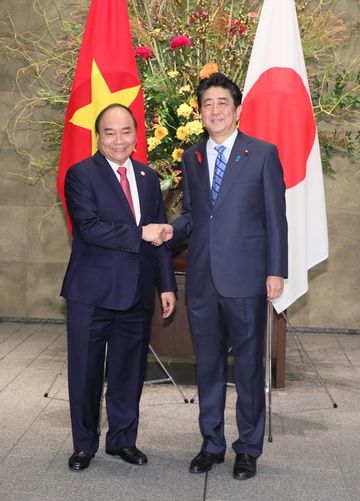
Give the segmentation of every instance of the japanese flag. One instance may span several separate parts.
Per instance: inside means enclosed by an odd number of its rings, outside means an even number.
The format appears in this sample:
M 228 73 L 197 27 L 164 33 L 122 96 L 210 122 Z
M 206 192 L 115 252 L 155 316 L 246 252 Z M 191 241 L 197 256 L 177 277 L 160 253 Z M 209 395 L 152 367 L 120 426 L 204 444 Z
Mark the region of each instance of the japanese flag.
M 284 173 L 286 188 L 287 217 L 288 223 L 289 273 L 282 296 L 272 302 L 278 314 L 283 311 L 308 290 L 308 270 L 328 257 L 328 244 L 325 202 L 320 152 L 316 127 L 310 96 L 294 0 L 264 0 L 260 16 L 245 83 L 243 105 L 239 128 L 245 133 L 272 143 L 277 146 Z

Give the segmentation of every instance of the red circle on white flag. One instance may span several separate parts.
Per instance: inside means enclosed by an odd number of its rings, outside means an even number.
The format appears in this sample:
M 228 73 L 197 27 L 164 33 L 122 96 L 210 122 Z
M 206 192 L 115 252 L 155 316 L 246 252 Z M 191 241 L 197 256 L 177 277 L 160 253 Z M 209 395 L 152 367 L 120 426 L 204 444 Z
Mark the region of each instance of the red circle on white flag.
M 290 188 L 301 182 L 306 177 L 306 164 L 314 142 L 316 130 L 316 126 L 309 94 L 299 74 L 290 68 L 273 67 L 261 74 L 246 96 L 242 108 L 239 127 L 242 132 L 274 144 L 277 146 L 284 173 L 286 188 Z

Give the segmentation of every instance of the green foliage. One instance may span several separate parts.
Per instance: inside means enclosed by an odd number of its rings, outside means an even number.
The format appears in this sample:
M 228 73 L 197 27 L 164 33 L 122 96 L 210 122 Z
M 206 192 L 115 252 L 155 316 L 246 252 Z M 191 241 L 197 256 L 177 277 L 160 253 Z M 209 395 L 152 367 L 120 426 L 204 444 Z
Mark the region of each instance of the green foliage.
M 339 131 L 336 129 L 330 132 L 325 132 L 323 131 L 319 133 L 319 138 L 321 146 L 321 152 L 322 164 L 324 172 L 331 175 L 335 174 L 335 170 L 332 165 L 331 161 L 334 155 L 347 155 L 353 162 L 360 162 L 360 130 L 354 131 Z
M 177 187 L 179 180 L 179 164 L 182 150 L 189 144 L 200 139 L 202 130 L 194 95 L 201 71 L 207 64 L 214 64 L 242 87 L 243 86 L 256 28 L 260 0 L 128 0 L 135 49 L 141 46 L 152 50 L 150 58 L 137 56 L 138 68 L 145 95 L 147 130 L 150 162 L 158 171 L 163 181 L 162 188 Z M 19 32 L 12 18 L 1 19 L 9 29 L 0 39 L 0 54 L 13 61 L 18 68 L 14 91 L 14 104 L 9 117 L 8 136 L 17 151 L 28 158 L 31 171 L 29 178 L 46 186 L 46 177 L 49 172 L 56 170 L 62 137 L 64 115 L 70 92 L 90 0 L 76 0 L 71 8 L 64 2 L 65 11 L 50 19 L 40 0 L 33 0 L 34 13 L 42 23 L 42 28 L 35 33 Z M 318 125 L 324 172 L 335 173 L 332 164 L 334 154 L 344 154 L 355 160 L 359 158 L 360 56 L 344 58 L 341 51 L 356 35 L 359 26 L 344 23 L 344 16 L 334 11 L 334 1 L 315 0 L 311 1 L 300 0 L 297 4 L 300 29 L 309 78 L 313 106 Z M 37 152 L 31 152 L 31 146 L 24 141 L 24 132 L 30 129 L 39 138 Z M 183 39 L 174 49 L 169 46 L 175 36 L 185 36 L 191 45 Z
M 182 152 L 188 145 L 198 141 L 204 132 L 198 111 L 195 93 L 199 79 L 218 70 L 226 74 L 241 85 L 243 84 L 257 25 L 257 13 L 250 9 L 258 3 L 248 1 L 236 2 L 232 0 L 190 2 L 183 0 L 168 0 L 165 5 L 163 0 L 153 0 L 149 3 L 144 0 L 131 0 L 129 4 L 132 30 L 138 63 L 138 67 L 144 92 L 149 156 L 150 164 L 156 168 L 165 182 L 161 185 L 168 187 L 171 180 L 173 189 L 178 183 L 177 166 L 181 160 Z M 163 168 L 164 161 L 169 168 Z

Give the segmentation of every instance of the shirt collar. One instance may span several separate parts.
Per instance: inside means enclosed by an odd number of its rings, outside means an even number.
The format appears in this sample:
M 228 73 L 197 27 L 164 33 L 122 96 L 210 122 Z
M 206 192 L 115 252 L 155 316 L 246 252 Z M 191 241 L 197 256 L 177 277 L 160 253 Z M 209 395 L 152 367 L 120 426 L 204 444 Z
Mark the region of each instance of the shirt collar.
M 133 166 L 130 158 L 128 158 L 121 166 L 122 166 L 126 167 L 127 171 L 127 172 L 132 171 L 133 171 Z M 118 168 L 120 167 L 120 165 L 116 163 L 109 159 L 110 158 L 105 157 L 108 162 L 112 168 L 115 173 L 116 173 Z
M 238 134 L 238 129 L 235 129 L 233 133 L 221 144 L 227 148 L 225 149 L 227 149 L 231 150 L 235 142 L 236 138 Z M 218 145 L 213 139 L 209 137 L 208 142 L 208 144 L 212 150 Z

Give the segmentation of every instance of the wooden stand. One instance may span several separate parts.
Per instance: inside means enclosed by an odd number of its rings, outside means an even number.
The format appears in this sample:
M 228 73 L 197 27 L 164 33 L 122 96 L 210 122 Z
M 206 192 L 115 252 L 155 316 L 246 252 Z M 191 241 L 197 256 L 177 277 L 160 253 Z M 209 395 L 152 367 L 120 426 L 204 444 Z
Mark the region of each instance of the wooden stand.
M 178 290 L 177 293 L 177 301 L 175 313 L 170 319 L 164 321 L 161 316 L 161 307 L 157 298 L 152 325 L 151 344 L 158 355 L 170 355 L 176 357 L 188 357 L 190 361 L 194 359 L 194 354 L 189 323 L 185 298 L 185 274 L 176 272 L 176 278 Z
M 155 309 L 152 325 L 151 345 L 158 355 L 170 356 L 174 358 L 179 357 L 184 357 L 188 358 L 190 363 L 194 362 L 194 355 L 185 297 L 185 277 L 186 261 L 184 252 L 179 252 L 174 254 L 174 264 L 176 271 L 176 278 L 178 290 L 177 295 L 177 304 L 175 313 L 169 320 L 163 321 L 161 314 L 161 309 L 158 300 Z M 285 367 L 286 345 L 286 323 L 282 316 L 274 312 L 272 346 L 273 387 L 280 389 L 284 389 L 285 385 Z

